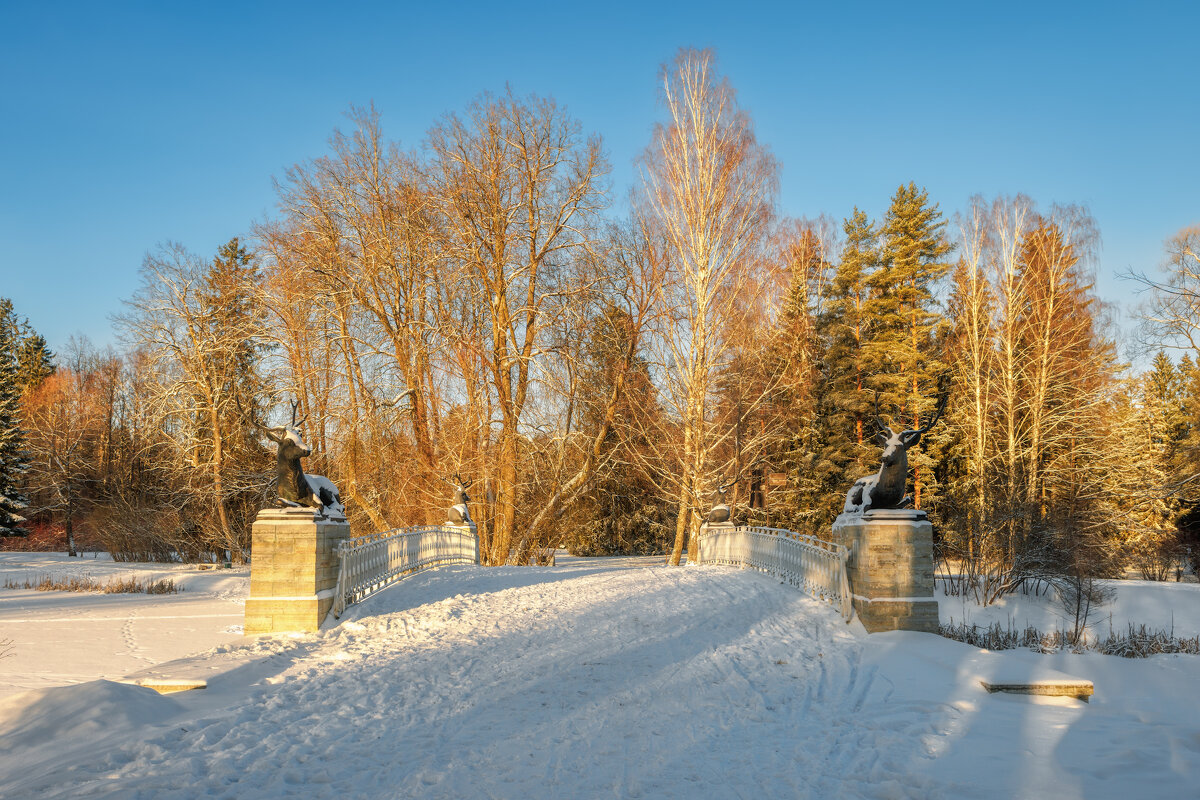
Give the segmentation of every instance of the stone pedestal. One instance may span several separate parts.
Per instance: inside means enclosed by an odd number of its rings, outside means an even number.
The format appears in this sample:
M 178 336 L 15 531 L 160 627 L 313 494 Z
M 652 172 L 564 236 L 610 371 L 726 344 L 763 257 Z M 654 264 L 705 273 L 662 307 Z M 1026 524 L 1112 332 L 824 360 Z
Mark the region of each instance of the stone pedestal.
M 843 513 L 833 524 L 833 540 L 851 549 L 847 567 L 854 608 L 867 631 L 908 630 L 939 633 L 938 605 L 934 596 L 932 526 L 923 512 L 906 509 L 868 511 L 864 514 Z
M 465 522 L 459 523 L 448 521 L 442 524 L 444 527 L 459 531 L 461 533 L 471 535 L 474 539 L 474 564 L 481 564 L 480 555 L 480 543 L 477 531 L 477 526 L 475 522 L 471 521 L 468 516 Z
M 723 554 L 718 552 L 719 546 L 715 549 L 711 543 L 709 547 L 709 552 L 705 552 L 701 543 L 706 534 L 718 534 L 731 531 L 735 528 L 733 523 L 727 521 L 723 522 L 705 522 L 701 524 L 696 541 L 698 551 L 693 559 L 689 550 L 687 563 L 708 563 L 720 558 Z
M 336 545 L 349 535 L 349 524 L 344 518 L 323 516 L 307 508 L 263 509 L 258 515 L 252 529 L 250 595 L 246 602 L 244 629 L 245 634 L 317 631 L 333 603 L 338 571 Z

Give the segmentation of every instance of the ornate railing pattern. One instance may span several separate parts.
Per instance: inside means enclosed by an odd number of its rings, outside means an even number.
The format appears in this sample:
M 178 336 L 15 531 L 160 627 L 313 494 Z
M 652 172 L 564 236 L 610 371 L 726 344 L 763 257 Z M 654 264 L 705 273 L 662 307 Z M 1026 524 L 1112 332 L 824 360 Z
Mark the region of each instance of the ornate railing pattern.
M 337 619 L 345 607 L 398 580 L 426 569 L 453 564 L 479 564 L 479 541 L 477 535 L 465 526 L 422 526 L 390 530 L 343 540 L 337 547 L 339 562 L 338 579 L 332 612 Z
M 844 546 L 787 530 L 745 526 L 706 526 L 701 530 L 699 563 L 748 567 L 771 574 L 817 598 L 830 602 L 838 607 L 844 619 L 849 621 L 853 613 L 846 566 L 849 551 Z

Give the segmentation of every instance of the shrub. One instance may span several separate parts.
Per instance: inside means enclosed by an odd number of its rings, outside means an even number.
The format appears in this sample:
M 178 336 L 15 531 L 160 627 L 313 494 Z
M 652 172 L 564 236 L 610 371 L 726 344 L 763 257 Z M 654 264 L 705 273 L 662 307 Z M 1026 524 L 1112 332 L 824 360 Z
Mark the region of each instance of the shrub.
M 173 579 L 168 578 L 153 580 L 131 577 L 116 579 L 103 583 L 89 576 L 75 576 L 54 578 L 48 575 L 45 575 L 32 579 L 27 578 L 23 581 L 6 578 L 3 586 L 7 589 L 34 589 L 40 591 L 97 592 L 109 594 L 120 593 L 172 594 L 182 591 Z
M 940 625 L 940 634 L 944 637 L 988 650 L 1027 649 L 1041 653 L 1051 653 L 1067 650 L 1076 653 L 1090 651 L 1130 658 L 1143 658 L 1151 655 L 1177 653 L 1200 655 L 1200 636 L 1188 638 L 1177 638 L 1172 631 L 1161 630 L 1151 631 L 1144 625 L 1137 626 L 1129 625 L 1128 632 L 1123 634 L 1111 630 L 1105 639 L 1089 638 L 1084 634 L 1076 637 L 1069 631 L 1060 630 L 1044 633 L 1031 626 L 1019 630 L 1010 622 L 1007 628 L 1001 626 L 998 622 L 983 628 L 973 624 Z
M 1110 630 L 1107 638 L 1096 642 L 1094 649 L 1102 653 L 1130 658 L 1143 658 L 1156 654 L 1173 653 L 1200 654 L 1200 636 L 1180 639 L 1174 636 L 1173 631 L 1151 631 L 1144 625 L 1136 626 L 1129 624 L 1127 633 L 1119 634 Z

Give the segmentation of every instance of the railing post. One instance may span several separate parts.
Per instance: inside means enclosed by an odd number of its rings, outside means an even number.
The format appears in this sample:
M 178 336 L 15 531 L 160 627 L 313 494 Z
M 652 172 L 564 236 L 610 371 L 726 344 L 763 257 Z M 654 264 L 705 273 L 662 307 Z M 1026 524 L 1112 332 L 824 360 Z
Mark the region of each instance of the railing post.
M 346 606 L 345 599 L 349 554 L 345 552 L 344 541 L 339 543 L 335 551 L 339 561 L 339 569 L 335 592 L 334 603 L 331 610 L 335 619 L 339 619 Z
M 781 559 L 782 561 L 781 544 L 782 536 L 776 532 L 773 536 L 773 562 L 775 569 L 774 571 L 776 580 L 782 582 L 782 568 Z

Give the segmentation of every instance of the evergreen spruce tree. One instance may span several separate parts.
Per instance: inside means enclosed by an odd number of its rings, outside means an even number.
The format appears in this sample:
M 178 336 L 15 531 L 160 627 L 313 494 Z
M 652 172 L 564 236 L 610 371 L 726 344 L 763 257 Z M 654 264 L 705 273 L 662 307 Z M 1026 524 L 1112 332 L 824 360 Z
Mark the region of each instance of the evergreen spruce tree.
M 1188 378 L 1193 369 L 1190 358 L 1185 355 L 1179 367 L 1175 366 L 1170 357 L 1163 351 L 1158 351 L 1152 363 L 1152 368 L 1143 378 L 1142 395 L 1143 409 L 1148 418 L 1152 436 L 1150 445 L 1154 450 L 1163 479 L 1158 486 L 1174 488 L 1172 484 L 1189 474 L 1186 463 L 1191 455 L 1188 451 L 1187 441 L 1191 427 L 1188 422 Z M 1173 491 L 1165 500 L 1172 522 L 1178 521 L 1188 509 L 1188 505 Z
M 45 338 L 30 329 L 26 322 L 15 352 L 16 368 L 16 380 L 21 393 L 29 392 L 37 388 L 43 380 L 54 373 L 54 353 L 48 348 Z
M 820 412 L 819 459 L 816 470 L 820 478 L 827 516 L 838 513 L 845 492 L 856 479 L 870 472 L 877 450 L 875 443 L 874 392 L 878 387 L 875 378 L 883 369 L 884 359 L 881 352 L 871 346 L 878 327 L 875 317 L 879 304 L 872 302 L 869 280 L 880 264 L 879 230 L 863 211 L 856 208 L 842 225 L 846 238 L 840 261 L 825 291 L 823 312 L 818 322 L 818 333 L 825 347 L 821 384 L 816 395 Z
M 609 431 L 605 444 L 611 459 L 608 468 L 598 473 L 587 499 L 576 507 L 577 523 L 567 526 L 569 551 L 576 555 L 642 555 L 664 553 L 669 546 L 673 508 L 659 497 L 645 469 L 653 445 L 646 437 L 646 429 L 655 427 L 647 420 L 660 414 L 647 361 L 636 353 L 632 364 L 624 365 L 625 349 L 634 333 L 634 320 L 627 311 L 610 304 L 586 331 L 581 378 L 586 388 L 582 394 L 580 412 L 584 430 L 597 430 L 605 413 L 605 399 L 611 394 L 620 371 L 626 369 L 626 394 L 617 410 L 617 422 Z
M 871 311 L 877 327 L 869 346 L 882 406 L 898 410 L 892 428 L 920 428 L 922 414 L 931 410 L 932 397 L 946 368 L 937 346 L 945 334 L 946 320 L 941 314 L 934 294 L 937 284 L 946 276 L 951 266 L 946 258 L 953 248 L 944 235 L 945 222 L 936 204 L 930 202 L 926 191 L 911 183 L 898 187 L 880 230 L 883 238 L 880 267 L 870 277 L 872 296 Z M 920 450 L 909 454 L 913 477 L 915 508 L 930 504 L 929 490 L 934 490 L 931 451 L 942 431 L 922 440 Z
M 819 385 L 821 344 L 818 333 L 820 298 L 817 291 L 831 271 L 831 266 L 824 260 L 822 247 L 812 230 L 805 230 L 787 247 L 785 259 L 791 274 L 788 291 L 781 309 L 765 367 L 777 379 L 771 395 L 772 424 L 785 433 L 769 455 L 771 470 L 785 473 L 786 483 L 775 488 L 769 488 L 768 525 L 815 533 L 828 522 L 822 509 L 823 484 L 817 468 L 820 458 L 818 431 L 819 410 L 817 403 Z
M 1186 416 L 1186 376 L 1191 368 L 1190 360 L 1185 357 L 1186 363 L 1177 369 L 1165 351 L 1159 351 L 1153 360 L 1151 370 L 1146 374 L 1144 392 L 1147 411 L 1153 415 L 1156 435 L 1162 439 L 1154 444 L 1164 447 L 1165 469 L 1171 470 L 1181 446 L 1187 437 L 1189 427 Z
M 1123 513 L 1119 527 L 1124 550 L 1146 580 L 1165 580 L 1175 562 L 1180 536 L 1174 523 L 1180 512 L 1178 499 L 1162 491 L 1168 484 L 1167 477 L 1171 453 L 1175 446 L 1172 441 L 1172 428 L 1177 425 L 1180 412 L 1177 404 L 1180 386 L 1177 373 L 1169 357 L 1160 351 L 1151 370 L 1138 381 L 1129 380 L 1114 397 L 1111 418 L 1111 457 L 1115 468 L 1104 471 L 1113 488 L 1106 493 Z
M 236 400 L 221 406 L 222 428 L 232 435 L 230 446 L 236 451 L 258 453 L 259 436 L 251 421 L 260 421 L 263 413 L 258 403 L 266 387 L 257 367 L 267 347 L 264 336 L 265 312 L 256 293 L 261 281 L 259 268 L 251 253 L 234 237 L 220 248 L 210 268 L 203 274 L 200 305 L 208 310 L 209 338 L 215 344 L 209 354 L 211 374 L 215 382 L 222 384 L 217 395 Z M 244 419 L 238 408 L 248 411 L 248 418 Z
M 263 451 L 255 423 L 263 414 L 259 401 L 266 389 L 258 365 L 267 347 L 264 334 L 265 312 L 257 294 L 261 279 L 259 268 L 251 253 L 234 237 L 220 248 L 215 259 L 202 276 L 198 302 L 208 327 L 202 354 L 207 396 L 198 406 L 205 410 L 197 420 L 201 434 L 198 438 L 214 449 L 207 456 L 221 490 L 215 499 L 219 531 L 216 537 L 236 559 L 248 540 L 248 521 L 258 502 L 258 476 L 262 473 Z
M 22 329 L 9 299 L 0 297 L 0 536 L 26 535 L 27 531 L 20 527 L 25 518 L 20 514 L 27 506 L 27 499 L 20 490 L 22 474 L 28 469 L 28 458 L 24 450 L 24 433 L 20 426 L 20 409 L 21 389 L 17 357 L 20 347 Z
M 1181 412 L 1180 431 L 1176 434 L 1179 438 L 1180 444 L 1177 448 L 1172 466 L 1175 473 L 1181 480 L 1200 472 L 1200 467 L 1196 457 L 1200 436 L 1200 368 L 1192 360 L 1189 354 L 1185 354 L 1176 369 L 1180 395 L 1179 400 Z
M 1200 436 L 1200 370 L 1189 355 L 1185 353 L 1176 369 L 1180 386 L 1180 402 L 1182 413 L 1180 443 L 1175 452 L 1170 469 L 1170 484 L 1177 490 L 1180 509 L 1177 525 L 1185 556 L 1190 564 L 1193 574 L 1200 575 L 1200 505 L 1197 501 L 1196 477 L 1200 472 L 1200 467 L 1197 463 L 1198 444 L 1197 440 Z

